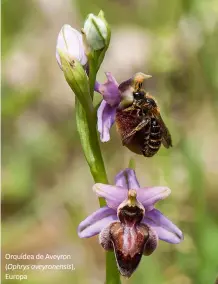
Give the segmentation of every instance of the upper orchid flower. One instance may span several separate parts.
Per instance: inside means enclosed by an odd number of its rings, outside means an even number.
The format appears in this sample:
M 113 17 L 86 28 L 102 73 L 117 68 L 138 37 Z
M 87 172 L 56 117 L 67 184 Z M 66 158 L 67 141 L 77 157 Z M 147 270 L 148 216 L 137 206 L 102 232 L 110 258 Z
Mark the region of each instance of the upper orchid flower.
M 99 209 L 81 222 L 78 228 L 78 233 L 81 238 L 87 238 L 99 234 L 99 239 L 100 243 L 105 250 L 114 250 L 119 271 L 123 276 L 130 277 L 137 267 L 141 259 L 142 255 L 150 255 L 156 249 L 159 239 L 174 244 L 179 243 L 183 238 L 182 232 L 168 219 L 158 210 L 153 207 L 156 202 L 165 198 L 170 194 L 170 189 L 166 187 L 148 187 L 140 188 L 135 173 L 132 169 L 126 169 L 118 174 L 115 179 L 116 186 L 101 184 L 95 184 L 93 188 L 98 196 L 106 199 L 107 206 Z
M 100 138 L 102 142 L 106 142 L 110 140 L 110 129 L 115 121 L 116 111 L 118 106 L 123 107 L 130 105 L 133 101 L 133 94 L 134 90 L 138 89 L 138 86 L 143 83 L 144 80 L 149 78 L 152 76 L 141 73 L 137 73 L 129 79 L 123 82 L 119 85 L 115 79 L 110 72 L 106 72 L 107 82 L 103 84 L 96 82 L 95 87 L 95 91 L 101 93 L 103 97 L 101 104 L 98 110 L 98 130 L 100 133 Z

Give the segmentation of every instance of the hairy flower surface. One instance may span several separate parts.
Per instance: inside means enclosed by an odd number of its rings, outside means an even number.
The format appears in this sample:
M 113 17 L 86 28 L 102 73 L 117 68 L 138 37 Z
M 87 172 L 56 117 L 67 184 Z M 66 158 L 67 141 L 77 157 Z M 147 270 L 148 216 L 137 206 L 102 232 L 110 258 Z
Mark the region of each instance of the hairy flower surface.
M 105 250 L 113 250 L 115 254 L 118 268 L 120 272 L 123 276 L 130 277 L 137 267 L 141 259 L 142 255 L 150 255 L 156 249 L 159 239 L 170 243 L 177 244 L 183 239 L 183 235 L 179 228 L 175 225 L 158 210 L 153 207 L 156 202 L 165 198 L 170 195 L 170 189 L 166 187 L 147 187 L 141 188 L 136 178 L 134 170 L 130 169 L 126 169 L 118 174 L 115 179 L 116 186 L 101 184 L 95 184 L 93 188 L 98 196 L 106 199 L 107 206 L 99 209 L 81 222 L 78 228 L 78 235 L 82 238 L 87 238 L 99 234 L 99 239 L 100 243 Z
M 100 138 L 102 142 L 106 142 L 110 140 L 110 129 L 115 121 L 116 111 L 117 107 L 124 107 L 132 104 L 133 100 L 133 94 L 134 90 L 138 88 L 138 84 L 142 84 L 144 80 L 149 78 L 152 76 L 141 73 L 137 73 L 129 79 L 123 82 L 119 85 L 115 79 L 110 72 L 106 72 L 107 81 L 103 84 L 96 82 L 95 87 L 95 91 L 96 91 L 102 94 L 103 98 L 97 113 L 98 117 L 98 130 L 100 134 Z

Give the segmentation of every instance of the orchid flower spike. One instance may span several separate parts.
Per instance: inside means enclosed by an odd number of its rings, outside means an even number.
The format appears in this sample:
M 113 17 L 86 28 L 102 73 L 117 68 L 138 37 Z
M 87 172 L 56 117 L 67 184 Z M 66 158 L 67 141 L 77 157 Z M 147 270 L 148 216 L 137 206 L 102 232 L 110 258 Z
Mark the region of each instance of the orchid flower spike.
M 82 238 L 88 238 L 93 236 L 99 234 L 99 241 L 103 248 L 108 251 L 114 251 L 118 268 L 122 275 L 129 278 L 139 265 L 142 255 L 149 255 L 154 252 L 158 245 L 158 241 L 161 240 L 174 244 L 180 243 L 183 238 L 181 230 L 175 225 L 158 210 L 154 208 L 156 202 L 165 198 L 171 193 L 170 189 L 166 187 L 147 187 L 141 188 L 136 177 L 134 170 L 130 169 L 125 169 L 118 174 L 115 179 L 115 186 L 103 184 L 95 184 L 93 188 L 96 194 L 100 197 L 105 198 L 107 206 L 99 209 L 81 222 L 78 228 L 78 235 Z

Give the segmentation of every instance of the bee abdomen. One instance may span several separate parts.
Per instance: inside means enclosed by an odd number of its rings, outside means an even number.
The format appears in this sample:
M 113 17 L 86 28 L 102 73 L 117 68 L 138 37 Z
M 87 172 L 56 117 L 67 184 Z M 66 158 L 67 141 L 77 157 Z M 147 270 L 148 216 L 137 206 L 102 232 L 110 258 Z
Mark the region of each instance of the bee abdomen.
M 144 133 L 144 143 L 147 143 L 149 141 L 150 137 L 150 129 Z
M 160 130 L 159 132 L 155 133 L 151 132 L 153 133 L 150 133 L 150 138 L 153 140 L 161 140 L 162 135 L 161 134 Z
M 142 154 L 146 157 L 151 157 L 156 154 L 156 151 L 157 153 L 158 149 L 153 149 L 148 145 L 147 144 L 144 148 L 143 150 L 142 148 Z
M 148 145 L 149 143 L 149 147 L 153 149 L 159 149 L 159 148 L 161 144 L 161 139 L 157 139 L 157 140 L 150 139 Z
M 161 145 L 161 141 L 159 140 L 155 141 L 150 139 L 145 144 L 143 149 L 142 150 L 143 155 L 147 157 L 151 157 L 155 154 L 156 154 L 159 149 Z
M 159 149 L 161 145 L 161 132 L 160 127 L 159 125 L 155 119 L 152 119 L 151 122 L 149 135 L 148 136 L 146 131 L 144 138 L 144 147 L 142 151 L 143 155 L 147 157 L 152 157 Z

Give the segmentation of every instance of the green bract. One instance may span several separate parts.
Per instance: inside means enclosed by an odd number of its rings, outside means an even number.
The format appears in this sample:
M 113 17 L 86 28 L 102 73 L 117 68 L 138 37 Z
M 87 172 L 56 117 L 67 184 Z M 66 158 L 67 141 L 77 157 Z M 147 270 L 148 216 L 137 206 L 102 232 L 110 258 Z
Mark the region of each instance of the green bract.
M 93 107 L 89 91 L 89 81 L 86 73 L 82 65 L 76 59 L 72 60 L 70 59 L 68 55 L 59 50 L 58 49 L 59 57 L 60 55 L 62 69 L 67 82 L 79 100 L 81 104 L 86 111 L 88 113 L 92 112 Z

